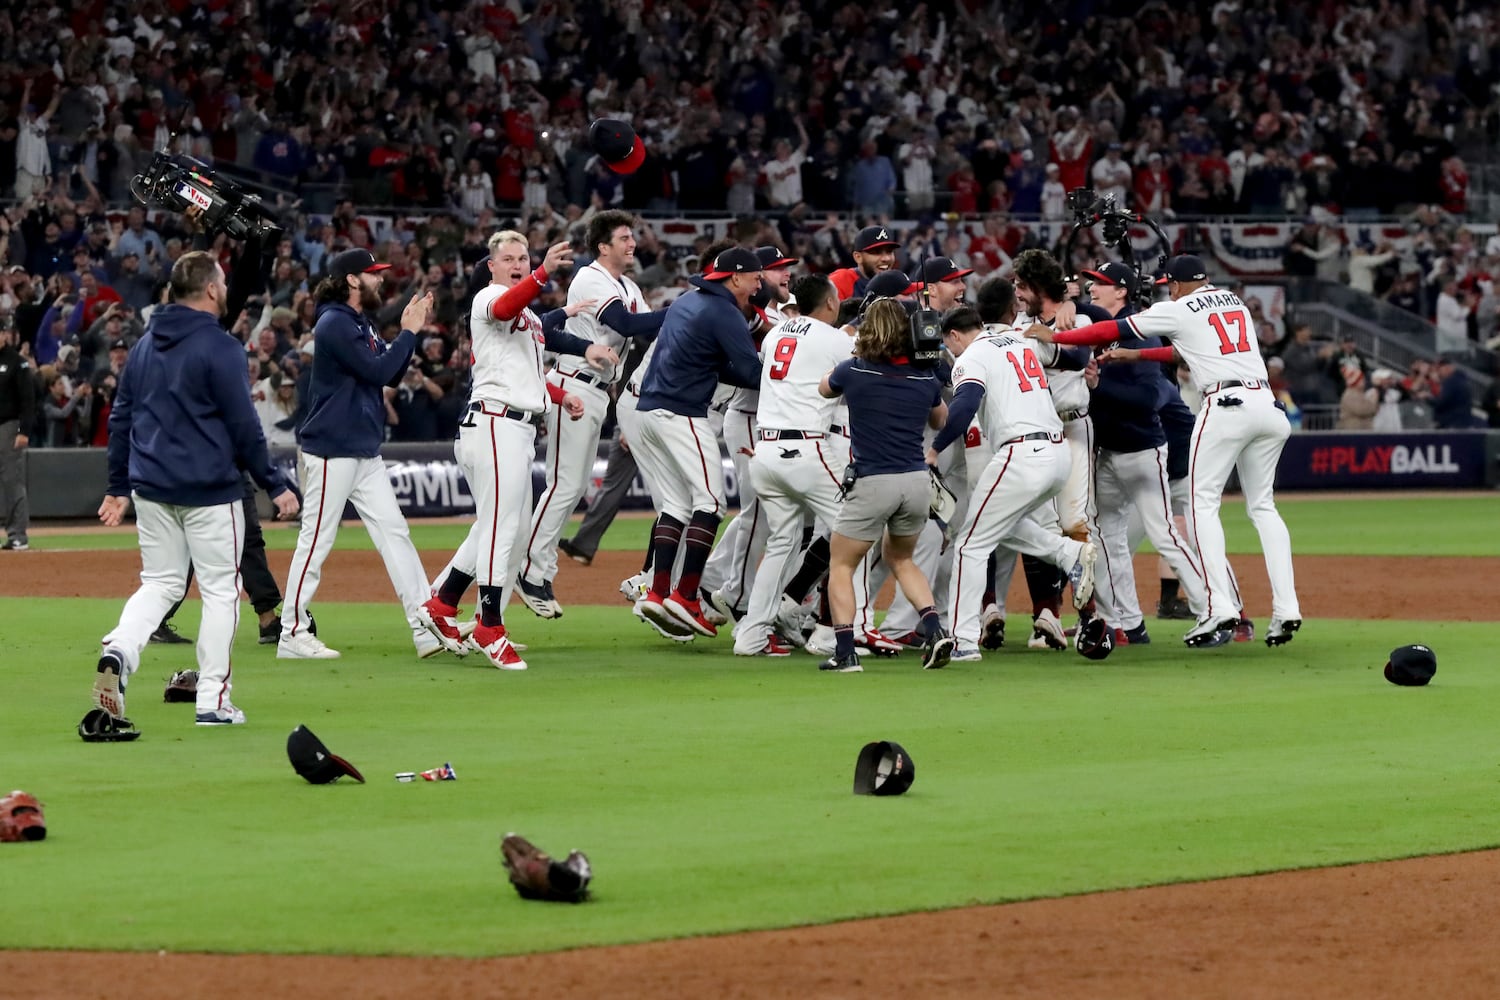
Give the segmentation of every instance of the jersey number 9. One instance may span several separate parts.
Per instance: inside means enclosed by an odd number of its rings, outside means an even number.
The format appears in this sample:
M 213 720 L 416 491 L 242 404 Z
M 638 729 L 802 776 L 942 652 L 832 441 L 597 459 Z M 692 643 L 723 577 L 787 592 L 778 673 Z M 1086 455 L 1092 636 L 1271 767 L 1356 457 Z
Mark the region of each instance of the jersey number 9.
M 784 380 L 788 373 L 790 364 L 795 354 L 799 341 L 792 337 L 782 337 L 775 346 L 772 355 L 772 363 L 768 370 L 769 377 L 773 380 Z

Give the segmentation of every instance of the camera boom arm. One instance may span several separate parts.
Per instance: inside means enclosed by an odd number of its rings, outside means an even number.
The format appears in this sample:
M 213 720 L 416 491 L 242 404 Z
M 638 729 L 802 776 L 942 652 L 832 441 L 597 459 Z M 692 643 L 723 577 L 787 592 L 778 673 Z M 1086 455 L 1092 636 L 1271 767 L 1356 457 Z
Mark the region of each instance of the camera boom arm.
M 1079 235 L 1082 231 L 1103 224 L 1103 245 L 1118 248 L 1123 259 L 1137 274 L 1136 300 L 1141 307 L 1149 306 L 1153 298 L 1153 285 L 1147 280 L 1150 275 L 1165 268 L 1172 247 L 1162 227 L 1150 216 L 1117 210 L 1112 197 L 1100 198 L 1089 188 L 1078 188 L 1068 193 L 1068 204 L 1074 209 L 1075 220 L 1065 240 L 1063 256 L 1065 270 L 1072 270 L 1073 252 Z M 1158 237 L 1161 249 L 1156 265 L 1148 270 L 1130 243 L 1129 229 L 1132 224 L 1145 225 Z

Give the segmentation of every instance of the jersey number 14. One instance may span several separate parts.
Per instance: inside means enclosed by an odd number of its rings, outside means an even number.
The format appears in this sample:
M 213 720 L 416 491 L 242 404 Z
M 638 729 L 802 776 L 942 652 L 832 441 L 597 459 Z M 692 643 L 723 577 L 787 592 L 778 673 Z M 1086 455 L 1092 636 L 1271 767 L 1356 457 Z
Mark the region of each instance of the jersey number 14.
M 1019 357 L 1013 353 L 1008 354 L 1018 379 L 1020 391 L 1024 393 L 1029 392 L 1038 387 L 1046 390 L 1048 383 L 1041 365 L 1032 350 L 1028 348 L 1023 351 L 1023 356 Z
M 1223 314 L 1213 313 L 1208 316 L 1208 321 L 1218 335 L 1221 354 L 1227 355 L 1248 352 L 1250 348 L 1249 332 L 1251 324 L 1243 310 Z M 1230 330 L 1232 326 L 1237 336 L 1232 336 Z

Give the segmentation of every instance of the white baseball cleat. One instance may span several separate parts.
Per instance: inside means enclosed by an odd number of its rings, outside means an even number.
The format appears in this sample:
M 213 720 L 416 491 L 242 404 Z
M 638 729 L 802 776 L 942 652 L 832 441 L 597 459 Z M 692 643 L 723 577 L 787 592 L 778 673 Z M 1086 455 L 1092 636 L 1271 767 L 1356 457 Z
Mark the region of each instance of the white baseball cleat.
M 1067 650 L 1068 642 L 1059 618 L 1048 609 L 1044 608 L 1033 620 L 1033 635 L 1028 641 L 1028 648 L 1039 649 Z
M 1183 640 L 1186 645 L 1193 648 L 1215 648 L 1231 641 L 1239 621 L 1238 615 L 1227 618 L 1205 618 L 1198 621 L 1184 636 Z
M 964 648 L 955 647 L 952 651 L 948 662 L 952 663 L 969 662 L 981 662 L 983 658 L 980 650 L 972 647 Z
M 551 581 L 546 581 L 541 584 L 532 584 L 522 577 L 517 580 L 516 593 L 520 596 L 523 603 L 538 616 L 547 619 L 562 618 L 563 610 L 554 595 Z
M 330 648 L 317 637 L 308 632 L 302 631 L 293 636 L 283 632 L 278 644 L 277 659 L 333 659 L 342 656 L 339 652 Z
M 819 624 L 815 626 L 814 630 L 806 642 L 804 647 L 808 653 L 815 656 L 830 657 L 836 656 L 836 634 L 831 626 Z
M 996 603 L 990 603 L 984 609 L 981 619 L 981 632 L 980 645 L 985 649 L 995 650 L 1004 647 L 1005 629 L 1005 617 Z
M 200 712 L 196 713 L 195 725 L 203 727 L 237 725 L 242 725 L 246 723 L 245 713 L 230 703 L 226 703 L 223 707 L 209 712 Z
M 704 617 L 717 626 L 728 624 L 737 624 L 742 615 L 725 596 L 722 591 L 716 590 L 708 594 L 706 604 L 703 608 Z
M 1072 587 L 1074 609 L 1082 610 L 1093 596 L 1095 580 L 1095 566 L 1098 552 L 1096 546 L 1091 541 L 1084 541 L 1078 560 L 1068 574 Z
M 643 571 L 634 576 L 624 579 L 619 586 L 619 591 L 624 599 L 628 602 L 634 604 L 646 597 L 650 590 L 650 579 L 647 572 Z
M 111 649 L 106 649 L 99 659 L 92 695 L 94 706 L 117 719 L 124 718 L 126 675 L 123 664 L 124 660 L 122 655 Z
M 1282 620 L 1272 618 L 1265 640 L 1266 646 L 1271 647 L 1282 645 L 1292 641 L 1294 634 L 1301 629 L 1302 619 L 1292 619 Z

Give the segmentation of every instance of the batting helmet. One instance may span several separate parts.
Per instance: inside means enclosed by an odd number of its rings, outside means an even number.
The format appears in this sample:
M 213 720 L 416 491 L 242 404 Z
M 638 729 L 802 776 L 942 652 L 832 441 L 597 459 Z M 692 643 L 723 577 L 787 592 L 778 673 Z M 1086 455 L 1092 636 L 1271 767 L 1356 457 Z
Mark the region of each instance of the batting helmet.
M 20 790 L 15 790 L 0 800 L 0 842 L 8 843 L 44 840 L 46 835 L 46 823 L 40 802 L 33 796 Z
M 1109 656 L 1115 646 L 1113 630 L 1102 618 L 1095 616 L 1080 628 L 1077 634 L 1075 643 L 1077 651 L 1085 657 L 1096 660 L 1102 660 Z

